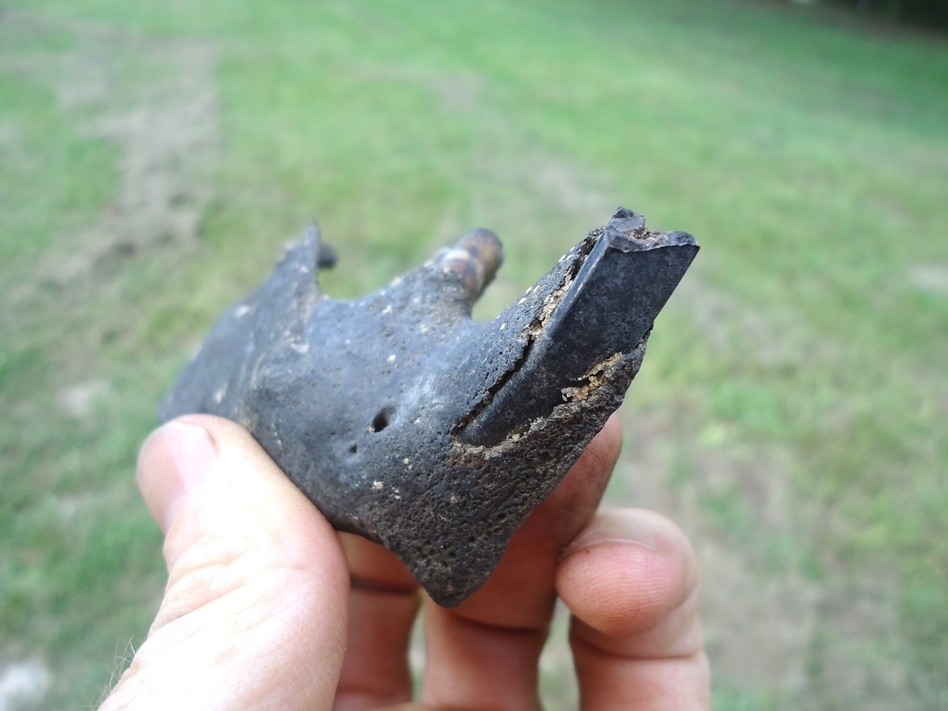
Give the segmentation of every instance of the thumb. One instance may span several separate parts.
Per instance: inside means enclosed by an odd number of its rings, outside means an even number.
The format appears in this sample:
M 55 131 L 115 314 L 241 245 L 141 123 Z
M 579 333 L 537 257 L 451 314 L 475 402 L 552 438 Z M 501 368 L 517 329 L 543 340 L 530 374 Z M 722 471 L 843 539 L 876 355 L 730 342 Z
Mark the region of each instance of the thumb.
M 167 424 L 152 434 L 140 451 L 137 478 L 147 505 L 165 533 L 164 553 L 169 571 L 166 593 L 146 641 L 102 708 L 330 709 L 344 655 L 347 627 L 348 569 L 338 538 L 329 524 L 276 466 L 244 429 L 229 421 L 207 416 L 191 416 Z

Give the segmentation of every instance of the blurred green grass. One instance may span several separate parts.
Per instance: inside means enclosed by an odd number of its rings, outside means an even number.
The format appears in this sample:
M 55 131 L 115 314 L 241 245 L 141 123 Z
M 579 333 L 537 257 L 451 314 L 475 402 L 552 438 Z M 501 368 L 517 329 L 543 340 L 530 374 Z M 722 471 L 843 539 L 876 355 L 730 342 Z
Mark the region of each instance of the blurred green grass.
M 127 645 L 143 636 L 162 581 L 158 536 L 136 496 L 131 476 L 136 448 L 153 424 L 153 406 L 218 312 L 264 276 L 284 240 L 314 216 L 341 253 L 341 268 L 323 279 L 329 293 L 346 297 L 375 288 L 476 223 L 496 229 L 508 248 L 507 266 L 480 314 L 498 310 L 620 202 L 645 213 L 654 227 L 688 229 L 704 244 L 687 293 L 676 296 L 661 318 L 627 410 L 676 413 L 670 440 L 684 453 L 672 483 L 696 478 L 692 459 L 703 451 L 780 452 L 796 493 L 833 520 L 826 528 L 766 539 L 760 513 L 738 485 L 702 494 L 702 512 L 735 548 L 762 546 L 761 560 L 797 567 L 826 586 L 879 574 L 893 580 L 908 707 L 936 708 L 948 699 L 948 522 L 948 377 L 948 247 L 948 50 L 943 40 L 845 23 L 811 8 L 735 1 L 459 3 L 276 2 L 122 3 L 111 0 L 7 0 L 0 13 L 0 286 L 8 307 L 0 318 L 0 406 L 5 414 L 0 441 L 0 660 L 42 654 L 55 672 L 49 700 L 57 707 L 95 702 Z M 215 52 L 216 155 L 195 168 L 211 192 L 191 241 L 152 239 L 147 251 L 103 252 L 84 238 L 113 213 L 126 169 L 119 144 L 87 127 L 121 101 L 65 102 L 59 73 L 81 47 L 98 47 L 110 32 L 133 40 L 99 48 L 112 90 L 140 102 L 133 86 L 164 79 L 134 47 L 199 43 Z M 786 691 L 718 677 L 719 708 L 785 708 Z M 85 277 L 60 277 L 56 267 L 91 249 L 97 257 Z M 78 416 L 62 403 L 79 386 L 89 394 Z M 806 700 L 814 708 L 832 708 L 834 696 L 817 690 Z

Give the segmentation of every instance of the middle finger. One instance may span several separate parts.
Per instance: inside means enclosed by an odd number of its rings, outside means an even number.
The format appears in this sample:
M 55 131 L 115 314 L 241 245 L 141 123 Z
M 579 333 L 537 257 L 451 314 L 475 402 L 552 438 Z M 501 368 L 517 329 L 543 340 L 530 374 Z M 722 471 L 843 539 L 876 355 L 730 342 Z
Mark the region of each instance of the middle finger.
M 349 604 L 349 626 L 347 647 L 338 685 L 334 711 L 359 711 L 409 701 L 412 695 L 412 683 L 408 660 L 408 648 L 412 626 L 420 604 L 420 597 L 417 583 L 393 553 L 363 538 L 350 534 L 340 534 L 349 563 L 351 580 Z
M 514 536 L 500 565 L 482 588 L 455 609 L 443 609 L 429 602 L 426 608 L 426 640 L 428 661 L 422 693 L 423 702 L 446 707 L 480 707 L 521 709 L 537 707 L 537 664 L 555 604 L 554 573 L 562 549 L 591 521 L 618 456 L 622 432 L 615 418 L 610 419 L 554 492 L 531 515 Z

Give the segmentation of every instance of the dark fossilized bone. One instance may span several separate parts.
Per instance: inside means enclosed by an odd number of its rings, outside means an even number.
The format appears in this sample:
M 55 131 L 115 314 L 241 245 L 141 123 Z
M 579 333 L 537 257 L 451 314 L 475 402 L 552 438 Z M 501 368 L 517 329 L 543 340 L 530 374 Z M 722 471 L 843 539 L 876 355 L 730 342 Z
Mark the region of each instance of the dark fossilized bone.
M 225 416 L 245 426 L 278 464 L 339 530 L 358 533 L 395 551 L 438 604 L 455 606 L 481 586 L 498 564 L 514 531 L 564 476 L 622 399 L 639 368 L 653 322 L 699 249 L 690 234 L 649 232 L 643 217 L 621 208 L 604 227 L 591 232 L 515 303 L 490 323 L 474 323 L 470 310 L 502 260 L 502 247 L 494 233 L 475 229 L 421 267 L 362 299 L 341 302 L 322 295 L 315 274 L 327 254 L 314 227 L 289 249 L 266 283 L 223 315 L 160 408 L 162 420 L 195 411 Z

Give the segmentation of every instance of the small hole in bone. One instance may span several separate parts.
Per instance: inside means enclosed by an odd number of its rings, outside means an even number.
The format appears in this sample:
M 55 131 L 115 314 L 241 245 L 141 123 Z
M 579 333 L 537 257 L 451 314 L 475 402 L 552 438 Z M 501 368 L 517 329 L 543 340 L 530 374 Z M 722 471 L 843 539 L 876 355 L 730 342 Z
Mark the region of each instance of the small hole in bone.
M 348 449 L 348 454 L 350 455 L 354 455 L 357 453 L 358 449 L 358 445 L 356 443 L 352 443 Z
M 379 432 L 385 429 L 389 425 L 390 415 L 388 409 L 381 409 L 372 421 L 370 428 L 372 432 Z

